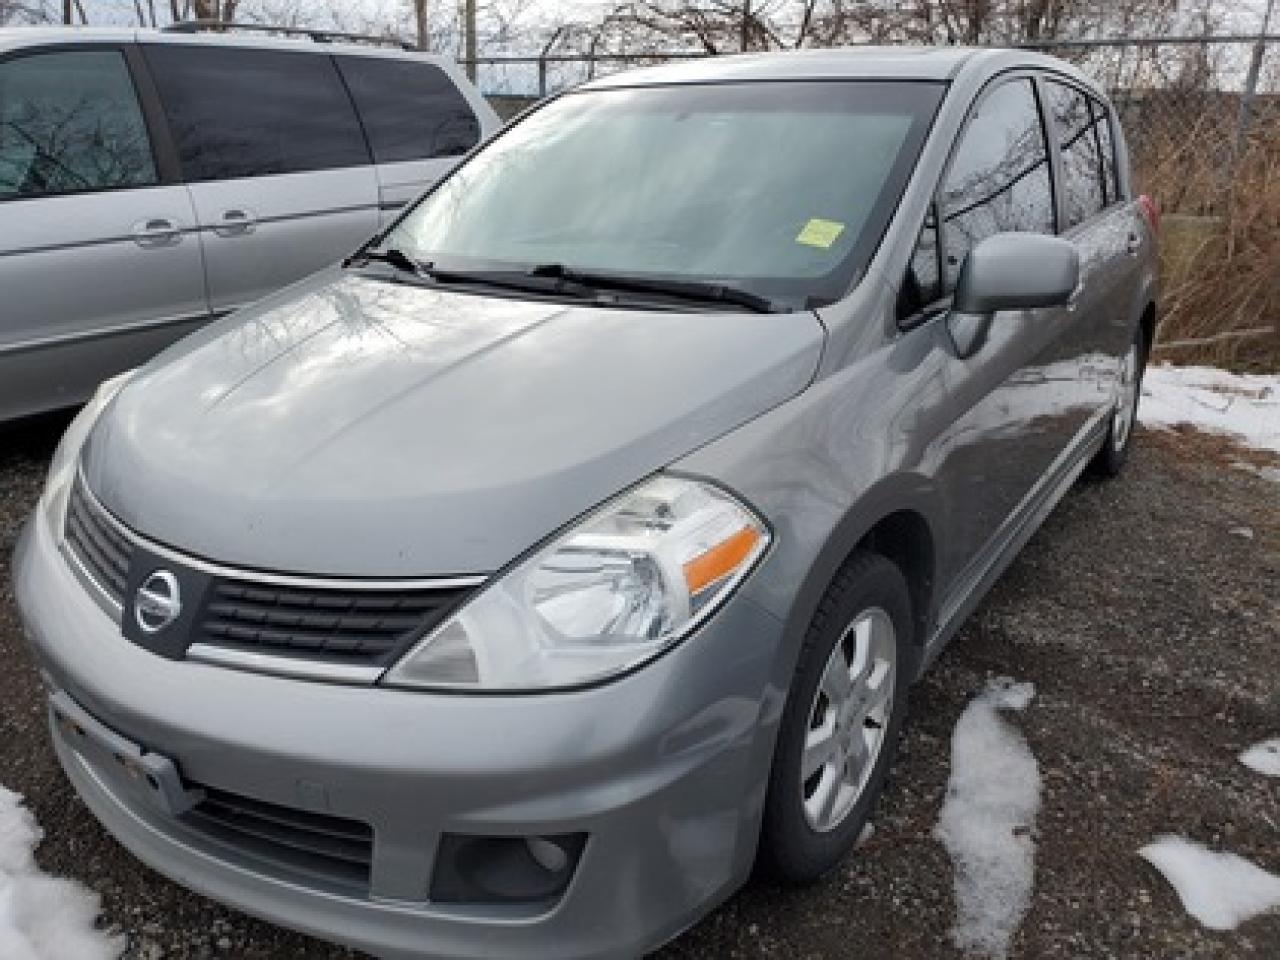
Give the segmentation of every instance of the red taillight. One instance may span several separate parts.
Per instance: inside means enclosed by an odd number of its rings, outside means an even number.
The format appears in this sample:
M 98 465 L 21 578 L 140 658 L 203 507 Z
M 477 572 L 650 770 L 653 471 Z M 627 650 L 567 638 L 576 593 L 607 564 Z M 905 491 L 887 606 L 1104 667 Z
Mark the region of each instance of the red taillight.
M 1160 228 L 1161 212 L 1157 201 L 1149 195 L 1144 194 L 1139 197 L 1139 202 L 1154 233 L 1158 233 Z

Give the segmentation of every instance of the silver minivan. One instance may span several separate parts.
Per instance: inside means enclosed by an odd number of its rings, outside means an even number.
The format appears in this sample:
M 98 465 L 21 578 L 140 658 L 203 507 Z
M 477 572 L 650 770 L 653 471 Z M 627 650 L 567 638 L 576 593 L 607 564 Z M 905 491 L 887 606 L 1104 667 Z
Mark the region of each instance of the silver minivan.
M 0 29 L 0 420 L 83 402 L 101 380 L 143 361 L 201 324 L 255 300 L 350 253 L 499 125 L 495 114 L 451 61 L 419 52 L 314 33 L 315 42 L 263 34 L 94 29 Z
M 502 130 L 355 255 L 185 339 L 140 369 L 106 383 L 66 433 L 14 561 L 14 592 L 46 685 L 55 751 L 85 805 L 142 861 L 207 895 L 283 924 L 391 958 L 610 958 L 635 956 L 673 937 L 739 888 L 757 863 L 787 881 L 814 880 L 853 848 L 887 779 L 912 685 L 1082 471 L 1117 474 L 1125 462 L 1157 305 L 1154 214 L 1133 189 L 1121 126 L 1101 90 L 1067 63 L 1020 51 L 858 49 L 710 59 L 599 79 L 537 108 Z

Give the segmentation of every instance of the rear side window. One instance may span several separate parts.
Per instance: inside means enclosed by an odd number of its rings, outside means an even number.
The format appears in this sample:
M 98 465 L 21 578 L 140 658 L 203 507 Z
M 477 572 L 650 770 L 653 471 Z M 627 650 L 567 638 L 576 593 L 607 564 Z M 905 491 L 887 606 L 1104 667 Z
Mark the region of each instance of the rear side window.
M 360 113 L 375 162 L 384 163 L 460 155 L 473 147 L 480 139 L 480 125 L 469 104 L 447 74 L 435 65 L 419 61 L 383 58 L 346 56 L 337 58 L 338 65 Z
M 1067 230 L 1087 220 L 1102 210 L 1107 202 L 1103 181 L 1101 155 L 1096 132 L 1097 127 L 1088 96 L 1074 88 L 1051 81 L 1045 85 L 1048 89 L 1049 111 L 1060 147 L 1062 163 L 1063 231 Z
M 330 57 L 310 53 L 175 45 L 152 45 L 144 48 L 149 65 L 154 73 L 187 181 L 206 181 L 337 168 L 370 163 L 368 150 L 353 107 Z
M 1004 83 L 981 100 L 962 133 L 940 191 L 938 218 L 941 228 L 943 294 L 953 291 L 962 261 L 973 246 L 986 237 L 1003 232 L 1053 233 L 1055 221 L 1050 167 L 1037 100 L 1030 80 L 1020 79 Z M 930 291 L 923 291 L 928 303 Z
M 1108 111 L 1102 103 L 1091 98 L 1091 104 L 1095 118 L 1095 125 L 1099 141 L 1105 197 L 1105 202 L 1109 205 L 1117 202 L 1121 199 L 1118 178 L 1118 170 Z
M 125 58 L 117 49 L 34 54 L 0 63 L 0 200 L 152 185 L 158 181 L 148 134 Z

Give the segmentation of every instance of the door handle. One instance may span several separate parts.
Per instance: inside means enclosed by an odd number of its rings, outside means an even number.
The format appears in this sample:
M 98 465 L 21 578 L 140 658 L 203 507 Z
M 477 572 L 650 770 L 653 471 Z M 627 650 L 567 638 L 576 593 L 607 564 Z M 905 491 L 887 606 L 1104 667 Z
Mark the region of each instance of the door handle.
M 218 222 L 212 229 L 215 234 L 222 237 L 231 237 L 250 234 L 254 231 L 256 220 L 254 213 L 246 208 L 232 208 L 223 212 Z
M 172 245 L 180 242 L 182 235 L 181 229 L 170 219 L 156 217 L 136 222 L 131 229 L 135 242 L 142 247 L 149 248 Z

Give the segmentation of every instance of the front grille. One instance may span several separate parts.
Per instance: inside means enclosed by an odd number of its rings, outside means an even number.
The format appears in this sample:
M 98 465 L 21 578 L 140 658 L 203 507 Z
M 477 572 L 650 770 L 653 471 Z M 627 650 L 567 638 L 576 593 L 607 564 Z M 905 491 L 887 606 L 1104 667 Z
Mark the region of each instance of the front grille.
M 122 606 L 126 587 L 132 546 L 128 540 L 85 491 L 83 479 L 77 474 L 70 491 L 66 518 L 65 539 L 67 546 L 88 577 L 118 606 Z
M 275 655 L 316 656 L 345 663 L 384 664 L 397 657 L 414 638 L 438 622 L 473 589 L 469 587 L 429 589 L 341 589 L 269 585 L 265 583 L 216 578 L 209 589 L 198 624 L 196 642 Z
M 148 574 L 164 570 L 179 581 L 183 613 L 170 627 L 153 634 L 143 632 L 133 617 L 123 617 L 121 625 L 125 638 L 160 655 L 181 660 L 195 644 L 203 648 L 197 658 L 210 662 L 211 647 L 222 653 L 214 662 L 298 676 L 307 674 L 306 663 L 318 664 L 326 679 L 333 679 L 333 670 L 350 668 L 361 676 L 346 676 L 364 683 L 407 651 L 414 642 L 465 601 L 483 578 L 467 577 L 439 581 L 337 580 L 224 568 L 196 558 L 182 559 L 171 550 L 133 533 L 107 513 L 77 473 L 70 492 L 65 527 L 66 550 L 88 584 L 118 612 Z M 277 663 L 264 665 L 263 656 L 274 658 Z
M 366 895 L 369 887 L 373 848 L 373 829 L 364 822 L 287 807 L 192 783 L 205 791 L 206 798 L 181 816 L 181 823 L 209 840 L 271 866 L 358 895 Z

